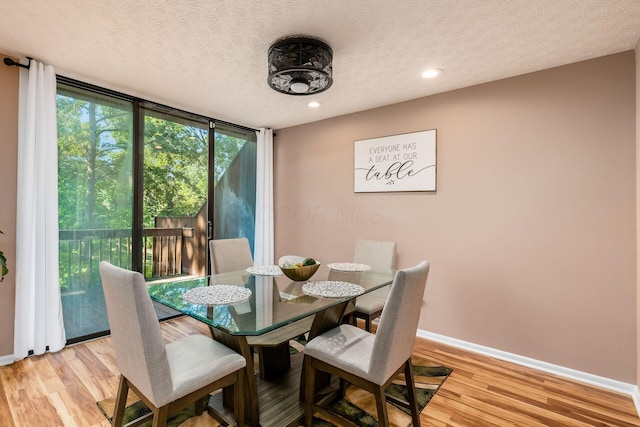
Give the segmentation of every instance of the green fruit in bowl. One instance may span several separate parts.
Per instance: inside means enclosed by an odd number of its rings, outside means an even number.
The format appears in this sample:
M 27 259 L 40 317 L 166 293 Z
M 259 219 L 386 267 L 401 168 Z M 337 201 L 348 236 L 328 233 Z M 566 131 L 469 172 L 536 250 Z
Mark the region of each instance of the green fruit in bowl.
M 298 270 L 304 270 L 304 271 L 312 269 L 315 271 L 319 267 L 320 263 L 314 259 L 309 257 L 296 256 L 292 255 L 286 255 L 281 257 L 278 261 L 278 265 L 284 270 L 289 270 L 293 271 Z

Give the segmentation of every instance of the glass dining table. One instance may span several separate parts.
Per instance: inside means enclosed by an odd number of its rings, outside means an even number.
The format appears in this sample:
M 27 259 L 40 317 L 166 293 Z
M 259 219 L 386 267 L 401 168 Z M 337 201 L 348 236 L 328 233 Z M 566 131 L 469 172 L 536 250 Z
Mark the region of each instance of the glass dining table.
M 293 281 L 282 275 L 274 275 L 273 269 L 266 275 L 251 274 L 246 270 L 195 278 L 178 279 L 168 282 L 151 285 L 147 288 L 152 299 L 208 325 L 213 338 L 234 349 L 248 360 L 245 390 L 246 415 L 253 425 L 278 425 L 282 420 L 261 422 L 260 401 L 253 363 L 253 348 L 259 348 L 260 374 L 261 379 L 274 380 L 285 374 L 290 364 L 289 340 L 309 331 L 308 340 L 340 324 L 348 303 L 359 293 L 366 293 L 390 284 L 395 274 L 395 270 L 379 271 L 341 271 L 321 265 L 317 272 L 309 281 L 299 282 Z M 232 394 L 227 389 L 224 393 L 224 405 L 232 406 Z

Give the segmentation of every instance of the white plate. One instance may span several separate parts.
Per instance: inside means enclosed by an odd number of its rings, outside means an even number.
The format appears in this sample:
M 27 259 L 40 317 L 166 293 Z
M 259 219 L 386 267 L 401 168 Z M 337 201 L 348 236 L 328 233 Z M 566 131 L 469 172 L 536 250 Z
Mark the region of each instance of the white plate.
M 215 285 L 211 286 L 199 287 L 190 289 L 183 294 L 183 300 L 188 303 L 202 305 L 230 305 L 246 301 L 251 297 L 252 293 L 250 289 L 241 286 L 229 285 Z
M 278 265 L 264 265 L 260 266 L 256 266 L 247 268 L 247 272 L 254 275 L 265 276 L 275 276 L 282 275 L 283 273 Z
M 316 297 L 338 298 L 349 297 L 354 297 L 364 293 L 364 288 L 359 285 L 347 282 L 337 281 L 311 281 L 306 283 L 302 286 L 302 290 L 305 294 Z
M 367 271 L 371 270 L 371 266 L 366 264 L 350 263 L 331 263 L 326 266 L 332 270 L 348 272 L 358 272 Z

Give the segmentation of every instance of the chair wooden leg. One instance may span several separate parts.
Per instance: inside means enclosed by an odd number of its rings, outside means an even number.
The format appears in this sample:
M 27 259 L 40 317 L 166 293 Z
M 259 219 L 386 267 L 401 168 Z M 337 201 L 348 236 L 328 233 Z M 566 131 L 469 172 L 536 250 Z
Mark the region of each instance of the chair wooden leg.
M 367 332 L 371 332 L 371 324 L 372 320 L 370 315 L 366 315 L 365 320 L 365 329 Z
M 374 394 L 376 402 L 378 417 L 378 425 L 382 427 L 389 427 L 389 421 L 387 409 L 386 400 L 385 390 L 381 385 L 375 389 Z
M 338 393 L 339 393 L 338 397 L 340 398 L 344 398 L 346 394 L 346 389 L 347 389 L 349 385 L 347 381 L 341 377 L 340 380 L 339 385 L 339 389 Z
M 410 407 L 412 419 L 412 423 L 413 427 L 421 427 L 420 417 L 417 399 L 416 394 L 415 383 L 413 375 L 412 368 L 411 359 L 409 358 L 405 363 L 405 367 L 404 371 L 405 375 L 405 379 L 408 392 L 408 402 Z
M 245 417 L 250 418 L 252 426 L 260 426 L 259 418 L 260 414 L 259 410 L 257 386 L 256 379 L 254 374 L 253 357 L 251 353 L 251 349 L 247 342 L 246 337 L 230 335 L 215 328 L 208 326 L 213 339 L 229 347 L 245 357 L 246 363 L 244 378 L 245 383 L 243 384 L 245 396 Z M 234 397 L 225 390 L 223 392 L 223 401 L 225 405 L 231 405 Z
M 245 370 L 241 368 L 237 373 L 237 378 L 236 382 L 233 386 L 234 390 L 234 416 L 236 420 L 236 424 L 240 427 L 244 427 L 244 414 L 245 410 L 244 403 L 244 380 Z
M 154 416 L 153 420 L 152 427 L 166 427 L 168 415 L 169 405 L 165 405 L 156 409 L 154 412 Z
M 303 363 L 304 377 L 305 383 L 304 387 L 305 391 L 304 395 L 305 399 L 305 427 L 312 427 L 314 398 L 315 378 L 315 370 L 312 365 L 310 356 L 304 355 Z
M 114 412 L 112 418 L 112 426 L 116 426 L 120 427 L 123 423 L 124 412 L 128 393 L 129 389 L 127 382 L 123 375 L 120 375 L 120 378 L 118 390 L 116 398 Z

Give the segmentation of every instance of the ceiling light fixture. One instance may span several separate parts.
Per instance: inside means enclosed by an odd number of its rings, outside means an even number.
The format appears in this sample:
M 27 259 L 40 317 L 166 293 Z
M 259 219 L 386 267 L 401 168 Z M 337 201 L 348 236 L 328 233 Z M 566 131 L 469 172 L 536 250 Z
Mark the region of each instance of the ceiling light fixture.
M 292 37 L 279 40 L 272 44 L 268 51 L 268 83 L 270 87 L 279 92 L 292 95 L 307 95 L 319 93 L 328 89 L 332 84 L 332 58 L 333 54 L 331 48 L 323 42 L 309 37 Z
M 432 69 L 428 69 L 423 72 L 422 75 L 423 78 L 433 78 L 441 74 L 442 72 L 442 70 L 441 69 L 433 68 Z

